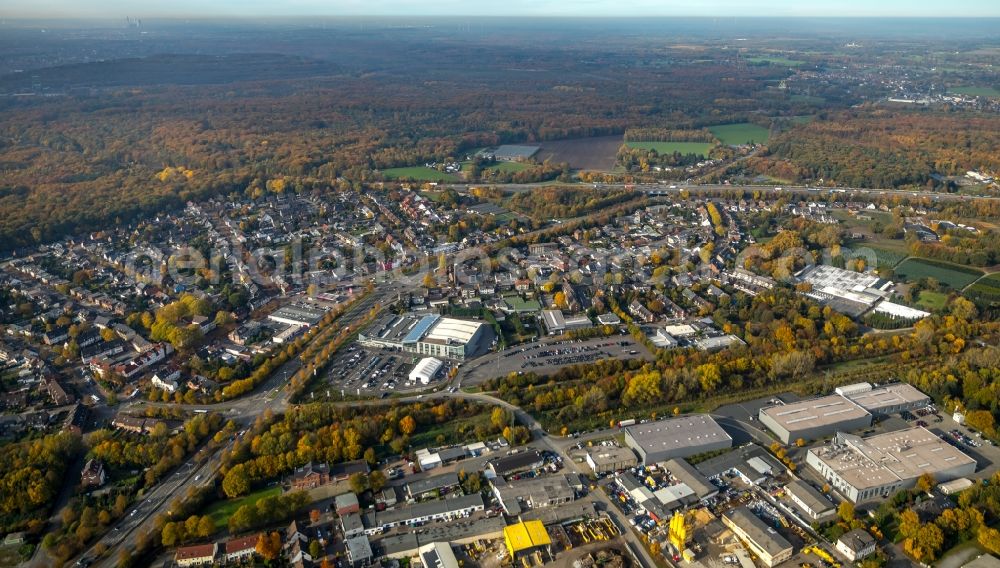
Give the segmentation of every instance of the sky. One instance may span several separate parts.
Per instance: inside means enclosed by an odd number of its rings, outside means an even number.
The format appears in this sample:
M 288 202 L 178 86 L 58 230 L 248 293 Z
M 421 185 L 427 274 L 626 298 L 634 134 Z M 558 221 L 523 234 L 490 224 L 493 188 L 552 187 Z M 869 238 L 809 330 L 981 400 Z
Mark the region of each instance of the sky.
M 3 0 L 0 4 L 0 18 L 99 18 L 132 16 L 143 18 L 163 17 L 356 16 L 560 16 L 564 17 L 583 16 L 594 17 L 609 16 L 810 17 L 1000 17 L 1000 0 L 957 0 L 950 2 L 935 0 L 605 0 L 506 0 L 502 1 L 464 0 L 174 0 L 166 1 L 108 0 Z

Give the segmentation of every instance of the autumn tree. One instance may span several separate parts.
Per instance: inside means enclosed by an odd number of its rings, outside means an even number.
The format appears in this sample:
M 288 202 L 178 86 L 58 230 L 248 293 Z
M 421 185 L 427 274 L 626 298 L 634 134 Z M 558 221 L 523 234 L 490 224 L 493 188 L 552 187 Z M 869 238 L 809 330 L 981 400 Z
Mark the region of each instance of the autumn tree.
M 255 546 L 255 550 L 265 561 L 269 562 L 276 559 L 281 550 L 281 539 L 279 533 L 275 532 L 269 533 L 261 533 Z
M 407 415 L 400 420 L 399 425 L 400 432 L 408 436 L 412 434 L 416 431 L 416 423 L 415 419 L 411 415 Z

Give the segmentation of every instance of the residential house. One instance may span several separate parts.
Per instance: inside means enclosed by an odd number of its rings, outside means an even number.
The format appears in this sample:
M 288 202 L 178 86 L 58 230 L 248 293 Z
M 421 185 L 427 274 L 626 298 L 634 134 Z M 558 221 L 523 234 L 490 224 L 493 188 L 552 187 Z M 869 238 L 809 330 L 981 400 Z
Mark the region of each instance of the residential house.
M 218 551 L 218 546 L 215 542 L 210 544 L 206 544 L 182 547 L 178 548 L 175 554 L 174 560 L 177 565 L 181 567 L 209 565 L 214 564 Z
M 86 463 L 81 473 L 81 484 L 84 488 L 95 487 L 99 487 L 103 485 L 106 478 L 103 463 L 99 460 L 91 458 Z

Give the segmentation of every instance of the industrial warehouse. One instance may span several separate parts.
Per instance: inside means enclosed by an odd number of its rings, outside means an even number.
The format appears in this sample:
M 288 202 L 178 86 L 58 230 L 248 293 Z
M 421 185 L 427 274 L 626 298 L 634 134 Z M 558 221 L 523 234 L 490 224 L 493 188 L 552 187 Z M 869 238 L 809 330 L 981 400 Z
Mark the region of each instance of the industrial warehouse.
M 921 474 L 931 474 L 938 483 L 974 474 L 977 464 L 975 460 L 921 426 L 864 438 L 839 432 L 832 444 L 808 450 L 806 462 L 851 502 L 862 503 L 889 497 L 899 490 L 913 487 Z
M 759 413 L 759 420 L 766 426 L 785 444 L 791 444 L 798 440 L 809 441 L 832 435 L 839 431 L 852 431 L 869 427 L 872 422 L 872 415 L 859 405 L 837 394 L 788 404 L 762 408 Z
M 694 455 L 732 447 L 732 438 L 707 414 L 695 414 L 625 427 L 625 443 L 639 454 L 641 463 L 647 465 L 667 460 L 671 458 L 684 458 Z
M 886 415 L 906 411 L 910 411 L 928 406 L 931 402 L 931 398 L 908 383 L 895 383 L 876 388 L 868 383 L 859 383 L 836 388 L 836 393 L 852 401 L 874 415 Z
M 463 360 L 479 352 L 481 347 L 487 347 L 492 339 L 490 327 L 481 322 L 444 317 L 436 315 L 403 314 L 405 315 L 390 315 L 378 321 L 358 337 L 358 343 L 368 347 L 384 348 L 425 355 L 429 357 L 441 357 L 456 360 Z

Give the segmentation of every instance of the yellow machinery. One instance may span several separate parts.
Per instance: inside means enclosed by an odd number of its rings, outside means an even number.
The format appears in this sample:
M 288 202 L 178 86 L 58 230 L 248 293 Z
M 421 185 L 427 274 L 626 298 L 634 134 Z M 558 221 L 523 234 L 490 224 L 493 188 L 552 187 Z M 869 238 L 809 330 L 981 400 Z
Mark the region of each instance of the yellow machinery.
M 683 551 L 686 547 L 688 536 L 688 525 L 686 515 L 677 510 L 671 519 L 669 524 L 668 535 L 670 541 L 678 551 Z
M 808 554 L 811 552 L 816 554 L 820 558 L 835 568 L 840 568 L 840 564 L 826 551 L 820 547 L 813 545 L 803 549 L 803 553 Z

